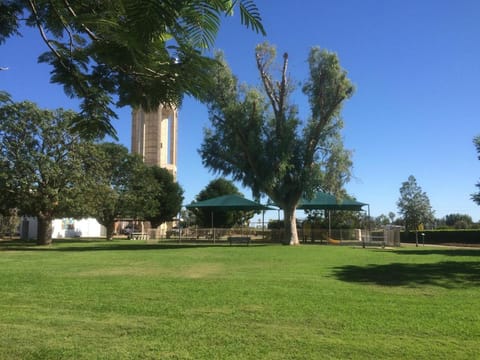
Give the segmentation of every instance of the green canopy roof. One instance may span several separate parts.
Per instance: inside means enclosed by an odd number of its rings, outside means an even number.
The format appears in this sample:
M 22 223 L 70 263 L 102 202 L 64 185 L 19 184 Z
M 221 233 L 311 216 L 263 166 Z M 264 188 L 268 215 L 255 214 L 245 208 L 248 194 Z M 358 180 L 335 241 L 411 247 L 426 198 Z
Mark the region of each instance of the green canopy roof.
M 339 210 L 362 211 L 363 206 L 368 205 L 365 203 L 359 202 L 355 200 L 347 199 L 338 199 L 333 195 L 327 193 L 321 192 L 317 192 L 313 198 L 309 200 L 309 199 L 302 198 L 299 203 L 296 209 L 311 210 Z
M 203 201 L 193 202 L 185 207 L 188 209 L 195 208 L 208 208 L 214 210 L 243 210 L 247 211 L 252 210 L 271 210 L 272 208 L 242 197 L 237 195 L 225 195 L 223 196 L 217 197 L 209 199 Z

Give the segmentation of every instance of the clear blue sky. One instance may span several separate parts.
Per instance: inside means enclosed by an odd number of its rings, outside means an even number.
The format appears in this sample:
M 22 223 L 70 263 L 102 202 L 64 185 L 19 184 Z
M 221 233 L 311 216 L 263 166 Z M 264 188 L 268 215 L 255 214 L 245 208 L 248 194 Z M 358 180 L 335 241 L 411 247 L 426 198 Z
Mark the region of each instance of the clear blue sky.
M 369 203 L 372 216 L 396 212 L 401 183 L 412 174 L 427 194 L 437 217 L 452 213 L 470 214 L 476 222 L 480 219 L 480 208 L 469 199 L 476 190 L 475 183 L 480 180 L 480 163 L 471 139 L 480 133 L 478 117 L 480 113 L 480 0 L 344 0 L 328 1 L 316 0 L 286 1 L 257 0 L 267 33 L 265 38 L 240 26 L 238 17 L 226 19 L 217 40 L 216 47 L 223 50 L 230 65 L 241 81 L 259 83 L 253 53 L 256 44 L 265 41 L 277 45 L 279 53 L 288 52 L 290 62 L 289 73 L 295 80 L 304 81 L 307 75 L 306 58 L 310 47 L 316 45 L 336 52 L 356 87 L 356 93 L 343 109 L 345 127 L 343 131 L 345 146 L 354 151 L 354 178 L 345 188 L 360 201 Z M 38 34 L 31 30 L 22 38 L 12 38 L 0 47 L 0 67 L 8 66 L 9 70 L 0 72 L 0 89 L 10 92 L 16 101 L 29 99 L 46 108 L 75 108 L 76 103 L 65 96 L 61 87 L 49 83 L 49 66 L 36 64 L 37 57 L 45 48 Z M 205 107 L 194 100 L 186 98 L 179 112 L 179 138 L 178 179 L 185 190 L 185 203 L 189 203 L 216 176 L 203 167 L 197 151 L 202 141 L 204 127 L 209 124 Z M 120 119 L 114 123 L 121 142 L 130 148 L 130 109 L 124 108 L 118 112 Z M 305 99 L 300 95 L 295 99 L 305 117 L 309 111 Z M 249 190 L 242 189 L 247 198 L 252 196 Z

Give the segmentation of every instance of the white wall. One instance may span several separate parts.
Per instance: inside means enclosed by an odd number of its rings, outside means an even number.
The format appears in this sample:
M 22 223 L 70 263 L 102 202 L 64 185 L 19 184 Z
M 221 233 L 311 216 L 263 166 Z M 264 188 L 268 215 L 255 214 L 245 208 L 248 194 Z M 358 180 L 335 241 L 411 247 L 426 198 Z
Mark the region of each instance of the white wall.
M 73 219 L 55 219 L 52 223 L 52 238 L 56 239 L 68 237 L 101 237 L 105 236 L 105 230 L 103 226 L 98 223 L 95 219 L 91 218 L 77 220 Z M 29 217 L 27 218 L 22 218 L 20 226 L 20 233 L 22 238 L 33 239 L 37 239 L 37 222 L 36 218 Z
M 52 222 L 53 227 L 52 238 L 77 237 L 101 237 L 105 235 L 104 227 L 98 223 L 96 219 L 90 218 L 77 220 L 73 219 L 56 219 Z

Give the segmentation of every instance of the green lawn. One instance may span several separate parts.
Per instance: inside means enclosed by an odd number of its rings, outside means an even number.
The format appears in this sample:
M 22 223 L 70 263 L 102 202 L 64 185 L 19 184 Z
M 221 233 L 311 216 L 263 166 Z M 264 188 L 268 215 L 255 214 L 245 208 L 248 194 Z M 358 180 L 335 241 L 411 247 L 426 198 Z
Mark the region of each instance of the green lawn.
M 239 246 L 170 244 L 148 244 L 144 242 L 119 240 L 112 242 L 65 241 L 46 248 L 0 242 L 0 359 L 476 359 L 480 353 L 480 250 L 412 247 L 390 250 L 311 245 L 292 247 L 276 245 Z

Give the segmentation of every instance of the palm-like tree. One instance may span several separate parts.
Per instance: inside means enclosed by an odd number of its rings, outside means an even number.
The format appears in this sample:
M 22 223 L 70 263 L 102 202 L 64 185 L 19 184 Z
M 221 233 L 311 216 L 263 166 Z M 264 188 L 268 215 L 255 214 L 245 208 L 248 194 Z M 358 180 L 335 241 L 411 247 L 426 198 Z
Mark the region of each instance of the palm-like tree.
M 232 15 L 235 8 L 239 10 L 242 24 L 264 34 L 260 14 L 253 0 L 126 0 L 108 1 L 86 0 L 73 1 L 65 0 L 22 0 L 0 3 L 0 44 L 8 37 L 19 34 L 23 18 L 27 26 L 37 27 L 49 50 L 38 59 L 53 66 L 51 81 L 62 84 L 68 96 L 82 98 L 81 114 L 76 123 L 76 127 L 91 136 L 98 137 L 106 134 L 115 135 L 115 131 L 109 120 L 116 117 L 113 107 L 114 102 L 118 105 L 142 106 L 146 110 L 154 109 L 161 103 L 178 105 L 185 93 L 199 98 L 211 81 L 207 71 L 214 63 L 204 52 L 213 45 L 223 15 Z

